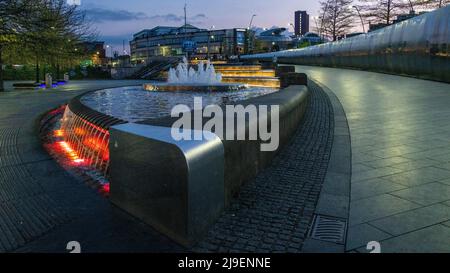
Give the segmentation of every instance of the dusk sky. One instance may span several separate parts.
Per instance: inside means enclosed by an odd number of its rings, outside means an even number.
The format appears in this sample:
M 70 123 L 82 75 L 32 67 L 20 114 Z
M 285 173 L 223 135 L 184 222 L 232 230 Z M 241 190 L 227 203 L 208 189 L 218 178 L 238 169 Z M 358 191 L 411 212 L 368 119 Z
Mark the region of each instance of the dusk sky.
M 181 26 L 184 21 L 183 7 L 186 0 L 81 0 L 81 8 L 87 11 L 88 15 L 101 35 L 100 39 L 114 46 L 114 50 L 122 51 L 122 42 L 125 38 L 127 49 L 128 43 L 134 33 L 146 28 L 151 28 L 158 25 L 173 26 Z M 248 27 L 252 14 L 257 14 L 253 22 L 253 26 L 264 28 L 275 26 L 288 27 L 288 23 L 294 23 L 294 10 L 307 10 L 311 17 L 318 15 L 319 0 L 225 0 L 221 1 L 213 0 L 187 0 L 188 8 L 188 22 L 198 27 L 207 28 L 214 26 L 218 28 Z M 314 25 L 311 18 L 311 28 Z

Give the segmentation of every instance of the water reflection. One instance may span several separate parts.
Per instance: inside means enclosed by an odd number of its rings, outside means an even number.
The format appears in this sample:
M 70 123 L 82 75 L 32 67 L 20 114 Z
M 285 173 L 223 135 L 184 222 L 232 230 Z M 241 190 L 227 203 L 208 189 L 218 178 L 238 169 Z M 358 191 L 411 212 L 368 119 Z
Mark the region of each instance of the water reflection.
M 202 96 L 204 106 L 214 104 L 221 105 L 227 103 L 235 102 L 272 93 L 279 89 L 256 87 L 234 92 L 153 92 L 144 91 L 140 85 L 134 87 L 125 87 L 101 90 L 88 94 L 81 99 L 82 103 L 91 108 L 105 114 L 131 122 L 135 122 L 147 119 L 168 116 L 175 105 L 180 104 L 184 104 L 193 109 L 194 96 Z

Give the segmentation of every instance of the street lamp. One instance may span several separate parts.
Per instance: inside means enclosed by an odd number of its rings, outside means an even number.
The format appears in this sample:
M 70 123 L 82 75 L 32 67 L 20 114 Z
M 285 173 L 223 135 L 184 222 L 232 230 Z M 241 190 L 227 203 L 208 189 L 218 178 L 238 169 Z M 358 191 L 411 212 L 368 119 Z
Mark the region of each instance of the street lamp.
M 258 16 L 255 14 L 253 14 L 251 18 L 250 23 L 248 29 L 249 30 L 252 28 L 254 17 Z
M 110 49 L 110 56 L 111 62 L 112 64 L 113 54 L 113 47 L 110 45 L 106 45 L 106 48 L 109 49 Z
M 294 32 L 294 36 L 295 34 L 295 25 L 292 23 L 288 23 L 288 28 L 289 26 L 293 28 Z
M 214 36 L 211 35 L 211 31 L 216 27 L 214 25 L 210 27 L 208 32 L 208 36 L 207 51 L 207 57 L 208 61 L 210 57 L 210 39 L 214 39 Z
M 359 6 L 352 6 L 350 7 L 356 9 L 357 12 L 360 18 L 363 30 L 364 34 L 365 32 L 365 27 L 363 19 L 361 15 L 360 10 L 358 7 Z

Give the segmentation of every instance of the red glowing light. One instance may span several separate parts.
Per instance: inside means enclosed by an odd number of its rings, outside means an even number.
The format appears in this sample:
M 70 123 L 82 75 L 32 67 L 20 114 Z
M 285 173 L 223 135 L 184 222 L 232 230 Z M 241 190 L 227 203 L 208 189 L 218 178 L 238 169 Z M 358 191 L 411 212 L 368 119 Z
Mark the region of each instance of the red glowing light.
M 107 184 L 103 184 L 101 189 L 103 192 L 108 193 L 110 192 L 110 183 L 105 183 Z

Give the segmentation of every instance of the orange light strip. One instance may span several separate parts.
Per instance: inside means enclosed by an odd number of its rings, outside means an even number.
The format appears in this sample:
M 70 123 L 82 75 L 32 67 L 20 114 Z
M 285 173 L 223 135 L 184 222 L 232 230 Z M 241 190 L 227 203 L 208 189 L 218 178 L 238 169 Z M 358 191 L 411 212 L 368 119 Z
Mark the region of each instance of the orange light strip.
M 86 160 L 79 158 L 78 154 L 74 151 L 68 143 L 64 141 L 60 141 L 59 143 L 58 141 L 59 146 L 64 150 L 67 155 L 72 161 L 72 162 L 77 163 L 82 163 Z
M 64 136 L 63 130 L 55 130 L 54 133 L 54 137 L 60 137 Z

